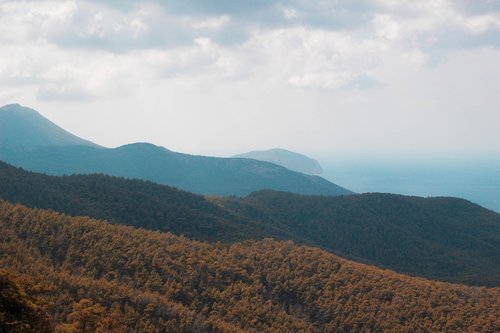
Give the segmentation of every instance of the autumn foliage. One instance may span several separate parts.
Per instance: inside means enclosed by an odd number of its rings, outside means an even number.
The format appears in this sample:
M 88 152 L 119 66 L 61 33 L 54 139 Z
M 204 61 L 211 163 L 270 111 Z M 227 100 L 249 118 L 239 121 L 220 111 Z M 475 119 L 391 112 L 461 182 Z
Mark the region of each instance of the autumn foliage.
M 230 244 L 208 244 L 169 234 L 114 225 L 88 218 L 73 218 L 50 211 L 29 209 L 23 206 L 0 202 L 0 267 L 13 271 L 26 283 L 26 292 L 48 311 L 56 332 L 434 332 L 497 332 L 500 328 L 500 289 L 471 287 L 431 281 L 402 275 L 345 260 L 319 249 L 269 239 Z
M 0 269 L 0 332 L 21 333 L 28 333 L 47 332 L 51 331 L 50 323 L 46 314 L 42 308 L 34 304 L 30 297 L 25 292 L 23 288 L 22 283 L 18 278 L 8 271 Z

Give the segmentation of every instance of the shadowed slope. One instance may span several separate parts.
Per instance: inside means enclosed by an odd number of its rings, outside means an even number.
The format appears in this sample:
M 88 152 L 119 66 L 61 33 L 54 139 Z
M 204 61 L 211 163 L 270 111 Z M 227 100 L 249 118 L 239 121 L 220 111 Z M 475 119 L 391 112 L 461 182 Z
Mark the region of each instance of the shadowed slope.
M 269 236 L 285 238 L 292 238 L 287 232 L 271 225 L 266 225 L 231 212 L 209 201 L 202 196 L 179 190 L 175 188 L 146 181 L 125 179 L 100 174 L 90 175 L 77 175 L 57 177 L 24 171 L 0 162 L 0 198 L 17 203 L 22 203 L 31 207 L 51 209 L 75 216 L 84 215 L 107 220 L 111 222 L 154 230 L 167 231 L 201 240 L 228 242 Z
M 10 272 L 0 268 L 0 332 L 4 333 L 34 333 L 45 332 L 43 333 L 53 332 L 49 322 L 47 316 L 42 309 L 34 304 L 28 295 L 24 291 L 16 277 Z

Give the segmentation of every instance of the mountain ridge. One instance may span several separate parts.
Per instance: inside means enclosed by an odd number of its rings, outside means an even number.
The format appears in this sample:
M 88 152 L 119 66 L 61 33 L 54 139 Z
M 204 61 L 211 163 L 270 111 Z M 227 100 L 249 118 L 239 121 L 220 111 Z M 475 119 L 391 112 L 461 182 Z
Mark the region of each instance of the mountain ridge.
M 308 194 L 338 195 L 351 194 L 352 192 L 320 177 L 302 174 L 268 162 L 245 159 L 198 156 L 174 152 L 165 148 L 148 143 L 133 143 L 114 148 L 105 148 L 74 136 L 52 123 L 32 109 L 22 107 L 18 104 L 5 106 L 0 114 L 8 114 L 12 116 L 0 118 L 2 138 L 0 142 L 0 160 L 34 171 L 57 175 L 80 173 L 105 173 L 110 175 L 148 180 L 167 185 L 175 186 L 199 194 L 226 195 L 246 195 L 259 189 L 273 189 Z M 23 123 L 23 112 L 31 115 L 29 121 Z M 14 130 L 16 126 L 23 130 Z M 29 127 L 35 130 L 29 131 Z
M 280 148 L 271 148 L 273 149 L 251 151 L 246 153 L 235 155 L 232 157 L 241 158 L 246 158 L 269 162 L 285 167 L 288 169 L 310 175 L 319 175 L 324 171 L 318 161 L 305 155 Z
M 0 108 L 0 145 L 7 148 L 20 149 L 29 149 L 46 146 L 60 146 L 75 145 L 97 147 L 101 147 L 94 143 L 75 136 L 47 119 L 35 110 L 30 108 L 24 107 L 16 103 L 14 104 L 8 104 Z

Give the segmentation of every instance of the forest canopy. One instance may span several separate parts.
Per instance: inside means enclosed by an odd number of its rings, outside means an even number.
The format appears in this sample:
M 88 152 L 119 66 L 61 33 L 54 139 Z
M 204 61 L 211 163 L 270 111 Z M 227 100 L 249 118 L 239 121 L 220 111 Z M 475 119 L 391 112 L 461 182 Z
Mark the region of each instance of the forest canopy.
M 85 217 L 70 217 L 54 212 L 0 202 L 0 268 L 11 270 L 27 283 L 26 292 L 49 311 L 50 319 L 57 332 L 288 332 L 341 332 L 360 331 L 383 332 L 475 332 L 494 332 L 499 330 L 500 288 L 469 287 L 410 277 L 342 259 L 323 250 L 270 239 L 229 244 L 208 244 L 169 234 L 110 224 Z

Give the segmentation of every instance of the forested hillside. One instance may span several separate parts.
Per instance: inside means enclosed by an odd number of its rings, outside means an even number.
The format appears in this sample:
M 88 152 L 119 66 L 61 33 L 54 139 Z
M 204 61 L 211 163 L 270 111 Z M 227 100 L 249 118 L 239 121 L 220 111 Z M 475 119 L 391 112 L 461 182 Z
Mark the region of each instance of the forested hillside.
M 21 203 L 34 208 L 48 208 L 75 216 L 84 215 L 117 223 L 154 230 L 167 231 L 201 240 L 230 242 L 251 238 L 261 238 L 267 236 L 277 237 L 281 235 L 285 237 L 286 233 L 272 226 L 267 226 L 233 213 L 209 201 L 202 196 L 193 194 L 171 187 L 140 180 L 132 180 L 102 175 L 76 175 L 56 177 L 25 171 L 0 162 L 0 198 L 15 203 Z
M 336 197 L 304 196 L 268 191 L 257 192 L 245 198 L 207 198 L 149 182 L 97 175 L 55 177 L 32 173 L 0 163 L 0 198 L 12 202 L 21 203 L 33 208 L 47 208 L 73 215 L 85 215 L 118 223 L 154 230 L 167 231 L 199 240 L 229 242 L 270 237 L 285 239 L 320 247 L 345 257 L 406 273 L 437 279 L 479 285 L 500 286 L 500 215 L 463 200 L 451 198 L 423 198 L 384 194 L 367 194 Z
M 0 268 L 0 332 L 5 333 L 38 333 L 42 332 L 46 333 L 52 331 L 48 316 L 41 307 L 34 304 L 32 299 L 26 294 L 17 278 L 10 272 Z
M 289 233 L 300 235 L 314 244 L 334 251 L 341 255 L 407 273 L 431 278 L 463 283 L 496 286 L 500 286 L 500 214 L 494 212 L 462 199 L 444 197 L 440 198 L 424 198 L 390 194 L 372 193 L 350 196 L 336 197 L 304 196 L 288 193 L 269 191 L 259 191 L 243 199 L 231 198 L 224 200 L 224 206 L 234 212 L 273 225 L 285 225 Z
M 494 332 L 499 330 L 500 290 L 449 284 L 409 277 L 341 259 L 322 250 L 268 239 L 226 245 L 201 243 L 177 236 L 114 225 L 85 218 L 71 218 L 51 211 L 34 210 L 0 201 L 0 268 L 12 270 L 30 286 L 26 291 L 48 310 L 57 332 L 317 332 L 342 332 L 361 331 L 384 332 Z

